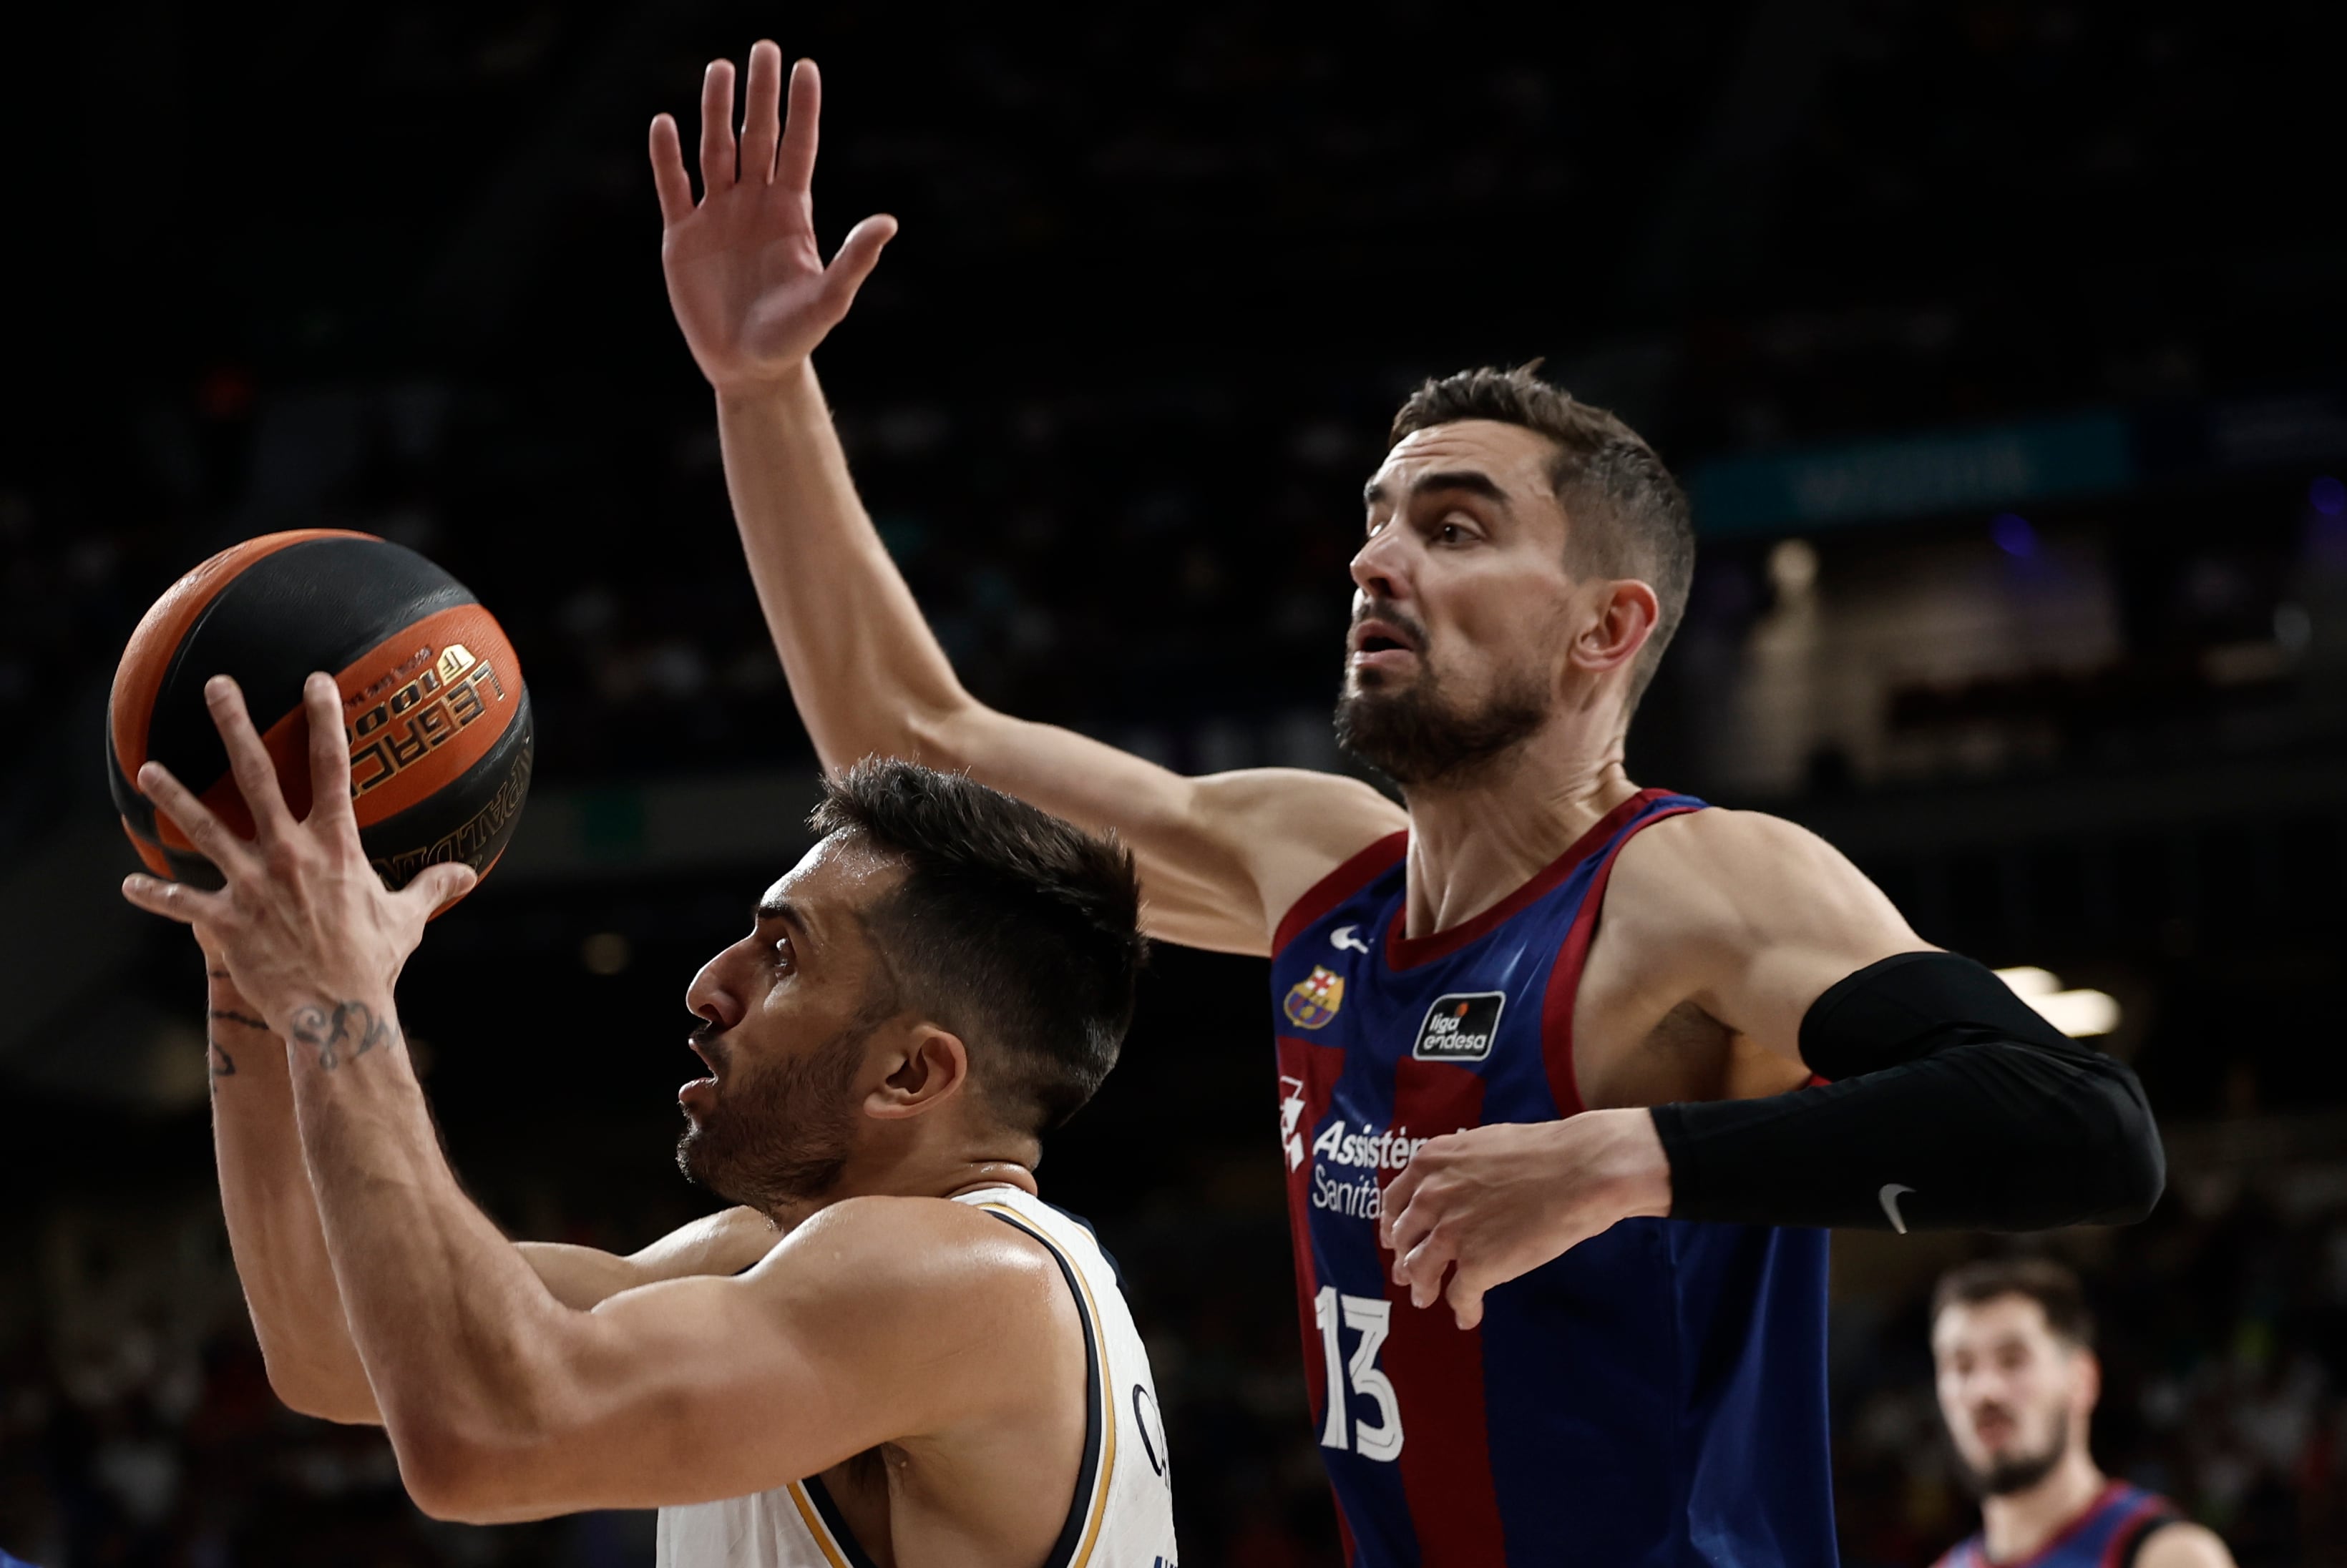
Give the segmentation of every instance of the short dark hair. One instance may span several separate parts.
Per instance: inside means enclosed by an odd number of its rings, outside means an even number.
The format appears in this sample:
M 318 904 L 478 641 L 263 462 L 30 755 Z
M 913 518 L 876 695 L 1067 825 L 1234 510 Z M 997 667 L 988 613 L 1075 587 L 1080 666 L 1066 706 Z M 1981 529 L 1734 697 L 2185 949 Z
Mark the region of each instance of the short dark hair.
M 1398 410 L 1389 431 L 1389 450 L 1417 431 L 1469 420 L 1488 420 L 1525 427 L 1548 438 L 1557 449 L 1548 471 L 1549 486 L 1568 512 L 1566 565 L 1580 575 L 1642 579 L 1654 590 L 1659 605 L 1656 625 L 1632 673 L 1626 708 L 1635 708 L 1683 618 L 1693 573 L 1696 543 L 1686 494 L 1651 446 L 1611 412 L 1581 402 L 1537 375 L 1538 360 L 1509 371 L 1485 366 L 1424 382 Z
M 2082 1348 L 2092 1348 L 2096 1329 L 2080 1278 L 2074 1270 L 2055 1260 L 2040 1257 L 2014 1257 L 1980 1260 L 1948 1270 L 1938 1281 L 1932 1298 L 1931 1319 L 1935 1325 L 1944 1309 L 1955 1305 L 1975 1305 L 2006 1296 L 2019 1296 L 2039 1303 L 2051 1332 Z
M 1112 833 L 1093 834 L 969 778 L 897 759 L 868 758 L 827 779 L 808 825 L 821 837 L 852 832 L 906 865 L 906 878 L 862 915 L 895 987 L 897 1001 L 960 1036 L 972 1052 L 975 1080 L 1006 1123 L 1039 1133 L 1061 1124 L 1092 1097 L 1113 1065 L 1129 1026 L 1147 943 L 1139 928 L 1139 884 L 1133 855 Z

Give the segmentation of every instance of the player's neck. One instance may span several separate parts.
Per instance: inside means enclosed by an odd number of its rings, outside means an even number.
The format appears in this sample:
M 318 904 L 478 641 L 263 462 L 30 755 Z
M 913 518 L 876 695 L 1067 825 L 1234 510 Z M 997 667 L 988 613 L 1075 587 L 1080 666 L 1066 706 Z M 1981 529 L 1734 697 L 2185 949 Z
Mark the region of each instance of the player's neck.
M 952 1173 L 954 1186 L 939 1195 L 949 1198 L 985 1189 L 1007 1186 L 1015 1187 L 1031 1196 L 1040 1196 L 1039 1185 L 1029 1165 L 1008 1160 L 974 1159 L 964 1163 Z
M 948 1198 L 989 1187 L 1015 1186 L 1032 1195 L 1039 1191 L 1032 1168 L 1040 1157 L 1040 1144 L 1031 1137 L 996 1136 L 957 1141 L 936 1147 L 910 1147 L 885 1165 L 861 1174 L 867 1191 L 887 1195 Z
M 1558 724 L 1458 784 L 1417 787 L 1405 791 L 1410 823 L 1406 935 L 1416 939 L 1455 927 L 1496 904 L 1551 863 L 1638 789 L 1625 775 L 1620 739 L 1594 743 L 1568 724 Z
M 939 1147 L 907 1146 L 865 1150 L 852 1161 L 836 1184 L 819 1199 L 767 1211 L 779 1230 L 787 1231 L 823 1208 L 855 1196 L 884 1196 L 950 1198 L 986 1188 L 1010 1186 L 1040 1196 L 1033 1167 L 1040 1158 L 1040 1145 L 1034 1138 L 996 1138 Z
M 2035 1486 L 2020 1492 L 1983 1500 L 1983 1542 L 1990 1560 L 2000 1564 L 2022 1562 L 2041 1549 L 2091 1505 L 2108 1482 L 2081 1443 L 2074 1442 L 2050 1474 Z

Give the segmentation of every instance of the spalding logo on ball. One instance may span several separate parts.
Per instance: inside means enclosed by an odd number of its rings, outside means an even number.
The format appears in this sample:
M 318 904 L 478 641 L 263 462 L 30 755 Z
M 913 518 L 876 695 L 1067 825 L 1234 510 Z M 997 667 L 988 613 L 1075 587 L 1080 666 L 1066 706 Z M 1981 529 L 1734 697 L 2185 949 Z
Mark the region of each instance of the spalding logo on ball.
M 110 696 L 108 770 L 112 796 L 138 856 L 154 873 L 211 889 L 222 885 L 219 873 L 131 783 L 144 761 L 161 762 L 231 827 L 249 839 L 254 830 L 201 690 L 214 674 L 236 678 L 296 819 L 307 814 L 311 792 L 302 687 L 308 672 L 323 669 L 337 679 L 351 759 L 353 804 L 364 849 L 390 888 L 402 887 L 426 865 L 459 860 L 485 873 L 502 852 L 518 820 L 531 775 L 534 724 L 515 651 L 494 618 L 459 582 L 415 551 L 363 533 L 318 529 L 275 534 L 246 541 L 204 562 L 175 584 L 144 616 L 121 658 Z

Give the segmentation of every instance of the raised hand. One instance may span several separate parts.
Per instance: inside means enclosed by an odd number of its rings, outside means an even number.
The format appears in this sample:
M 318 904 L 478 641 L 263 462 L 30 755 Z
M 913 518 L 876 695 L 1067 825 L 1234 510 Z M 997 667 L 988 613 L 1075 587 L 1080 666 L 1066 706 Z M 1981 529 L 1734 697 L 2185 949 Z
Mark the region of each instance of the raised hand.
M 123 894 L 138 907 L 198 927 L 208 952 L 222 959 L 240 990 L 274 1032 L 310 1045 L 329 1068 L 379 1044 L 392 986 L 433 911 L 471 887 L 477 875 L 461 863 L 428 867 L 397 893 L 386 889 L 361 846 L 351 801 L 348 757 L 339 695 L 332 677 L 313 673 L 304 685 L 313 805 L 307 818 L 296 822 L 285 802 L 275 771 L 233 680 L 216 676 L 204 693 L 257 833 L 251 841 L 240 837 L 165 769 L 151 760 L 140 769 L 137 785 L 222 874 L 225 888 L 212 892 L 141 874 L 125 879 Z
M 702 89 L 700 163 L 704 194 L 695 206 L 675 119 L 662 112 L 651 125 L 651 158 L 664 225 L 662 261 L 671 304 L 692 354 L 711 383 L 722 392 L 774 382 L 794 371 L 845 314 L 897 225 L 890 216 L 868 217 L 852 229 L 827 268 L 822 262 L 814 230 L 810 191 L 820 111 L 820 76 L 812 60 L 799 60 L 790 73 L 787 119 L 782 117 L 782 56 L 775 43 L 761 40 L 751 51 L 742 131 L 738 143 L 732 124 L 735 69 L 728 60 L 712 62 Z

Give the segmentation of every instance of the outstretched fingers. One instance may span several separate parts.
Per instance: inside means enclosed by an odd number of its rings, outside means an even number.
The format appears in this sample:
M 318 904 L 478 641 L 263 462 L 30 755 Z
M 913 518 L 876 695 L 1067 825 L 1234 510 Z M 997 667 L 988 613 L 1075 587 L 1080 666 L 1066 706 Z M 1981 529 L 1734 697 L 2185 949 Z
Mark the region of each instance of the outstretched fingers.
M 479 882 L 479 874 L 464 862 L 445 862 L 426 867 L 394 895 L 409 905 L 420 926 L 468 893 Z
M 273 763 L 251 721 L 240 687 L 231 678 L 224 675 L 212 677 L 203 687 L 204 698 L 225 748 L 232 777 L 252 819 L 258 841 L 265 845 L 282 839 L 292 828 L 292 819 L 285 802 Z
M 713 60 L 706 69 L 702 97 L 700 160 L 705 199 L 733 188 L 736 178 L 736 147 L 732 120 L 735 70 L 730 60 Z
M 199 925 L 211 924 L 224 913 L 225 892 L 210 891 L 139 872 L 125 878 L 121 890 L 127 901 L 138 908 L 185 924 Z
M 150 761 L 140 768 L 136 779 L 138 789 L 154 803 L 159 813 L 177 826 L 189 843 L 228 876 L 249 861 L 251 849 L 161 764 Z M 205 919 L 220 896 L 144 874 L 125 879 L 124 895 L 139 907 L 182 921 Z
M 739 163 L 739 179 L 757 188 L 772 179 L 779 135 L 783 76 L 782 56 L 778 46 L 770 40 L 760 40 L 751 50 L 745 87 Z
M 814 60 L 802 58 L 795 63 L 790 75 L 787 112 L 773 178 L 779 191 L 804 196 L 810 187 L 817 149 L 821 98 L 820 75 Z
M 855 227 L 842 243 L 825 272 L 824 286 L 836 310 L 843 315 L 875 267 L 884 248 L 898 230 L 897 219 L 886 214 L 867 218 Z
M 308 727 L 308 744 L 312 787 L 311 822 L 346 823 L 354 835 L 355 820 L 350 789 L 350 760 L 339 687 L 332 676 L 315 671 L 305 679 L 303 697 Z
M 654 117 L 650 132 L 650 152 L 654 185 L 664 226 L 673 227 L 691 216 L 694 209 L 691 180 L 682 158 L 680 133 L 674 117 L 664 112 Z
M 142 766 L 137 777 L 138 787 L 180 831 L 191 846 L 226 874 L 247 861 L 251 847 L 160 764 L 150 761 Z

